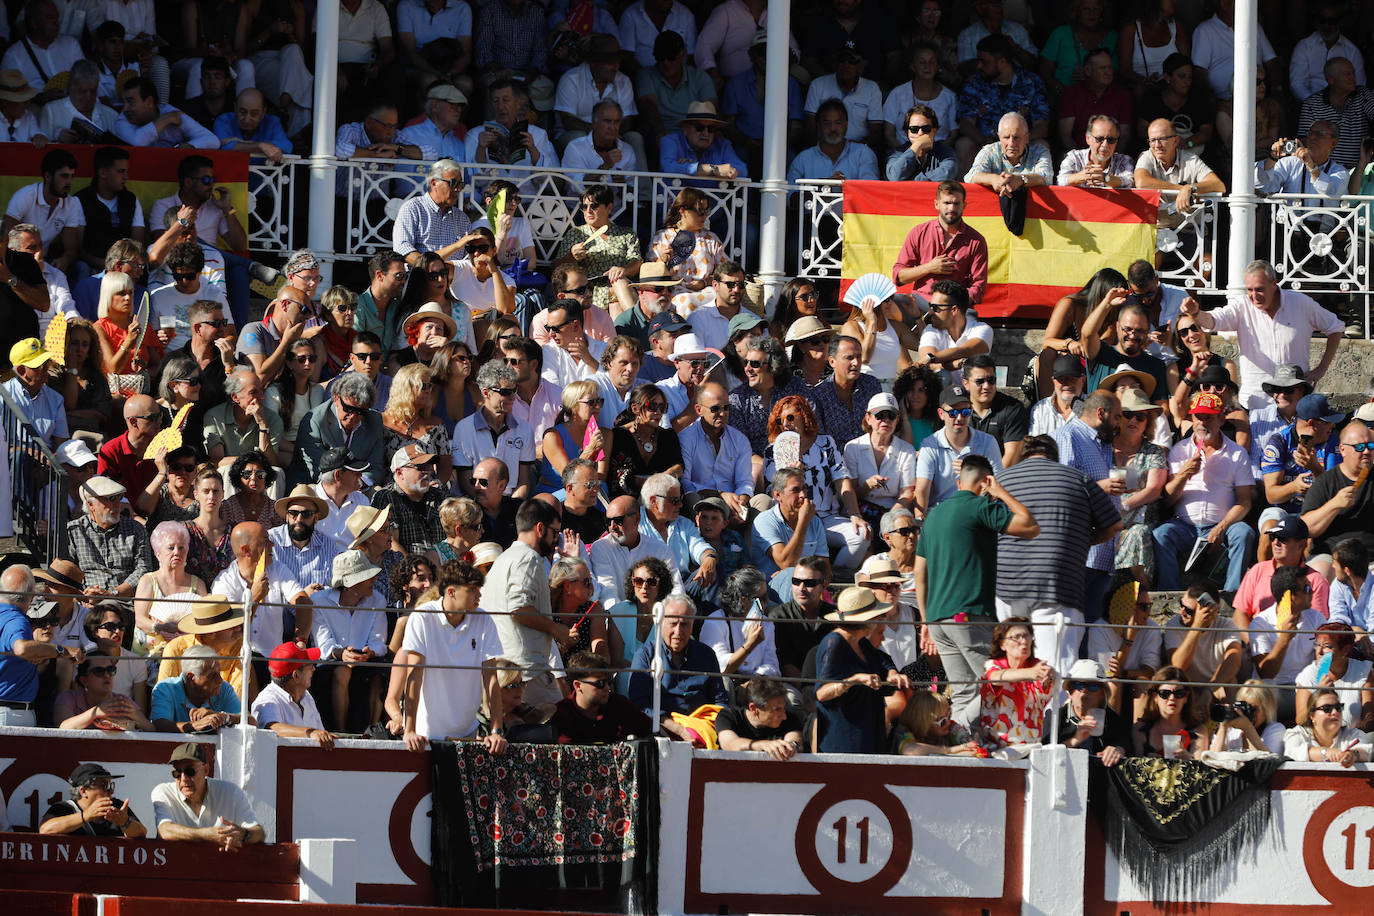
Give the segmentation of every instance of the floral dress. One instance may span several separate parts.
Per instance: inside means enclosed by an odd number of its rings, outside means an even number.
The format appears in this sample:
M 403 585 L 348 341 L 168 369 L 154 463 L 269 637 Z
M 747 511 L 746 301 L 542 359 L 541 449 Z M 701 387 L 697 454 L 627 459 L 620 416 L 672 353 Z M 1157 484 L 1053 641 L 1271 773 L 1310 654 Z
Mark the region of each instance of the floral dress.
M 1043 720 L 1049 700 L 1049 694 L 1040 681 L 993 682 L 987 676 L 994 670 L 1010 670 L 1009 660 L 1005 657 L 998 659 L 990 659 L 985 664 L 984 678 L 980 686 L 982 710 L 979 722 L 980 728 L 988 739 L 996 739 L 1003 744 L 1039 744 L 1042 734 Z M 1026 667 L 1037 665 L 1039 660 L 1031 657 Z
M 1155 572 L 1152 531 L 1162 520 L 1161 501 L 1157 501 L 1140 506 L 1123 516 L 1123 530 L 1117 539 L 1116 568 L 1127 568 L 1139 565 L 1144 567 L 1152 582 Z M 1136 478 L 1137 486 L 1144 486 L 1151 470 L 1157 468 L 1167 468 L 1167 451 L 1151 441 L 1143 441 L 1139 450 L 1126 461 L 1125 466 L 1128 470 L 1128 483 L 1132 471 Z
M 592 278 L 603 276 L 611 267 L 621 267 L 643 259 L 639 239 L 631 229 L 610 222 L 605 233 L 586 246 L 584 258 L 576 263 Z M 554 254 L 555 262 L 570 255 L 573 247 L 586 241 L 593 231 L 586 224 L 572 225 L 565 231 Z M 609 310 L 613 292 L 608 284 L 598 284 L 593 288 L 592 301 L 596 306 Z
M 395 453 L 413 443 L 419 445 L 425 453 L 440 456 L 452 454 L 451 438 L 445 423 L 437 422 L 419 438 L 409 436 L 384 425 L 383 430 L 383 441 L 385 458 L 388 464 Z
M 211 543 L 207 537 L 194 522 L 187 522 L 186 526 L 189 536 L 189 543 L 185 565 L 188 573 L 200 579 L 208 587 L 233 560 L 233 555 L 230 539 L 231 526 L 226 526 L 224 534 L 217 543 Z
M 671 227 L 658 231 L 651 240 L 650 254 L 654 260 L 666 263 L 675 261 L 679 263 L 684 284 L 671 288 L 673 307 L 685 317 L 700 306 L 714 302 L 714 292 L 709 285 L 698 291 L 689 290 L 684 281 L 708 281 L 718 265 L 725 259 L 725 250 L 718 237 L 707 228 L 695 233 L 695 245 L 690 255 L 683 259 L 674 255 L 673 242 L 680 230 Z

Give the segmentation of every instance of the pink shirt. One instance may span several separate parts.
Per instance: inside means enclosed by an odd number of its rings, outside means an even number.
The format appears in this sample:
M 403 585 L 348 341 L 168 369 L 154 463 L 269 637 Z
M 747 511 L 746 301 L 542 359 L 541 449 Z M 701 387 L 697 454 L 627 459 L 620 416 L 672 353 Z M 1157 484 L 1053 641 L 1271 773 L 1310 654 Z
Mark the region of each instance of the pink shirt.
M 1277 566 L 1273 559 L 1256 564 L 1247 571 L 1236 594 L 1233 606 L 1251 618 L 1275 605 L 1271 590 L 1271 581 Z M 1309 570 L 1307 578 L 1312 588 L 1312 607 L 1324 617 L 1328 617 L 1329 585 L 1325 578 L 1315 571 Z
M 608 342 L 618 334 L 610 315 L 602 308 L 589 304 L 584 308 L 583 321 L 584 334 L 592 339 Z M 551 337 L 546 328 L 548 308 L 535 316 L 531 323 L 530 337 L 542 346 L 551 342 Z
M 954 274 L 928 277 L 913 287 L 913 292 L 928 299 L 935 282 L 950 278 L 967 288 L 972 304 L 979 304 L 983 299 L 987 283 L 988 267 L 988 249 L 983 236 L 964 223 L 952 239 L 947 236 L 937 218 L 919 224 L 909 232 L 898 258 L 892 269 L 893 281 L 897 282 L 898 273 L 903 269 L 920 265 L 942 254 L 954 257 L 957 266 Z
M 1242 405 L 1252 410 L 1269 404 L 1271 400 L 1262 388 L 1262 383 L 1273 374 L 1278 364 L 1297 364 L 1305 372 L 1311 367 L 1309 344 L 1314 333 L 1323 336 L 1344 333 L 1345 325 L 1335 314 L 1323 308 L 1307 294 L 1291 290 L 1280 290 L 1280 306 L 1272 318 L 1254 305 L 1243 295 L 1231 298 L 1226 305 L 1211 312 L 1215 330 L 1236 332 L 1239 353 L 1240 383 L 1239 399 Z

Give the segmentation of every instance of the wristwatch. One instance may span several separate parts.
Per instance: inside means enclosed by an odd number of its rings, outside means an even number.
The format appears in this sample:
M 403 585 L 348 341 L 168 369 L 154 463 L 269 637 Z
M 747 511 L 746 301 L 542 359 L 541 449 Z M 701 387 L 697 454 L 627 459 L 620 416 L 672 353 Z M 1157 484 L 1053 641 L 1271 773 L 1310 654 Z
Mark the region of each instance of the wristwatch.
M 17 288 L 19 281 L 17 277 L 13 275 L 6 280 L 7 284 L 12 288 Z
M 177 221 L 183 229 L 190 227 L 190 221 L 183 217 L 178 217 Z

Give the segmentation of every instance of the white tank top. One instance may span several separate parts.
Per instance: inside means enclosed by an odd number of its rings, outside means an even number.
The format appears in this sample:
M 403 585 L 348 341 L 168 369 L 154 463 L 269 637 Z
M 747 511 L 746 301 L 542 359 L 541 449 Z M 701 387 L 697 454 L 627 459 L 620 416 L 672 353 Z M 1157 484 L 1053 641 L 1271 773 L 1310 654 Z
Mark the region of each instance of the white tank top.
M 1168 23 L 1169 33 L 1169 42 L 1162 46 L 1152 47 L 1144 45 L 1140 21 L 1136 20 L 1135 41 L 1132 51 L 1131 66 L 1133 71 L 1143 75 L 1149 79 L 1161 78 L 1163 63 L 1170 55 L 1178 51 L 1176 36 L 1176 23 L 1171 18 Z
M 885 329 L 878 333 L 875 338 L 873 353 L 867 367 L 877 379 L 890 384 L 898 374 L 897 364 L 901 353 L 901 345 L 890 318 L 886 320 Z

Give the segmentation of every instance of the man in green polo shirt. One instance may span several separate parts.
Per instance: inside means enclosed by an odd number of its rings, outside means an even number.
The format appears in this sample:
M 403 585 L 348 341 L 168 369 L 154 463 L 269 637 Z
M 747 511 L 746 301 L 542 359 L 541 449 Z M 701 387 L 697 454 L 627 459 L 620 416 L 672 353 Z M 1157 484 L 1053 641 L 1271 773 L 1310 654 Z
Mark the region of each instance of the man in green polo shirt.
M 976 724 L 980 710 L 978 683 L 990 652 L 990 638 L 995 621 L 994 600 L 998 533 L 1033 539 L 1041 530 L 1029 511 L 995 480 L 990 462 L 981 455 L 970 454 L 962 457 L 956 492 L 927 513 L 916 552 L 914 575 L 918 605 L 922 618 L 921 651 L 938 653 L 953 687 L 952 718 L 967 727 Z M 951 625 L 934 625 L 949 620 Z

